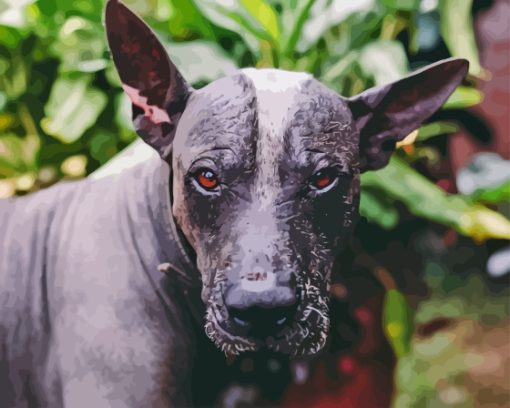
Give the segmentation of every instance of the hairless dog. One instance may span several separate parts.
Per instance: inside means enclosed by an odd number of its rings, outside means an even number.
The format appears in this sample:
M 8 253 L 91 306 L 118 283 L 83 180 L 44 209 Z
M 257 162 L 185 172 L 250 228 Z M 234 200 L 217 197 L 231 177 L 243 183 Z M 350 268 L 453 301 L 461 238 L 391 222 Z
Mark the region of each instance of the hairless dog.
M 204 332 L 228 357 L 249 351 L 268 350 L 293 356 L 314 355 L 325 345 L 330 321 L 328 311 L 329 279 L 333 262 L 350 233 L 358 215 L 361 172 L 385 167 L 396 144 L 439 109 L 467 73 L 467 60 L 450 59 L 437 62 L 403 79 L 348 98 L 340 96 L 308 74 L 274 69 L 242 69 L 195 91 L 176 68 L 153 32 L 118 0 L 107 1 L 105 23 L 111 53 L 125 91 L 133 105 L 133 121 L 138 134 L 156 153 L 122 171 L 61 184 L 30 196 L 0 201 L 0 407 L 149 407 L 188 406 L 194 402 L 190 390 L 196 341 Z

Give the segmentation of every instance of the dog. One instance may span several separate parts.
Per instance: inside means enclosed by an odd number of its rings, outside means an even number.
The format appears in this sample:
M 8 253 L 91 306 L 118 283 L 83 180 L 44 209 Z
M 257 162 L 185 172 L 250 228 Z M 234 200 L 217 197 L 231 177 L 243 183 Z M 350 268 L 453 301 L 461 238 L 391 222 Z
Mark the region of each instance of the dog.
M 357 220 L 360 191 L 360 173 L 385 167 L 398 143 L 438 109 L 465 77 L 469 64 L 461 58 L 437 62 L 403 79 L 345 99 L 308 74 L 272 69 L 242 69 L 197 90 L 188 85 L 150 28 L 118 0 L 108 0 L 105 13 L 106 32 L 111 53 L 125 91 L 132 103 L 134 126 L 140 138 L 158 153 L 123 171 L 58 185 L 30 196 L 0 201 L 0 406 L 131 407 L 189 406 L 193 402 L 190 388 L 196 341 L 203 329 L 212 342 L 228 356 L 265 349 L 294 356 L 316 355 L 326 343 L 329 324 L 328 307 L 329 279 L 333 262 Z

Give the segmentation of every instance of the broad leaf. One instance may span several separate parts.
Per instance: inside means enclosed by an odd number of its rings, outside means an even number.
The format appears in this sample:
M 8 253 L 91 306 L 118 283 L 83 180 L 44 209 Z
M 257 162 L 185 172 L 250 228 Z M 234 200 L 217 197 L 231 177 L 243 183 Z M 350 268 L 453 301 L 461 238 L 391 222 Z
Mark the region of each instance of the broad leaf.
M 420 127 L 417 138 L 416 140 L 421 142 L 434 137 L 445 134 L 457 132 L 460 128 L 455 124 L 447 122 L 435 122 L 429 123 L 424 125 Z
M 458 195 L 449 195 L 413 169 L 401 159 L 394 156 L 386 167 L 380 170 L 367 172 L 361 176 L 362 187 L 379 188 L 390 198 L 404 203 L 410 212 L 416 216 L 425 218 L 438 223 L 452 227 L 462 234 L 470 236 L 477 240 L 484 240 L 492 238 L 501 239 L 510 239 L 510 221 L 500 214 L 482 205 L 474 203 L 466 197 Z
M 448 109 L 463 109 L 479 104 L 483 100 L 483 96 L 482 92 L 476 89 L 463 86 L 459 86 L 450 96 L 443 106 L 443 108 Z
M 49 100 L 45 107 L 45 111 L 46 117 L 41 121 L 41 125 L 44 131 L 65 143 L 70 143 L 75 141 L 80 138 L 87 129 L 94 124 L 106 105 L 107 99 L 105 95 L 100 91 L 90 86 L 90 77 L 86 76 L 81 76 L 75 79 L 59 78 L 55 82 L 52 88 Z
M 374 9 L 375 4 L 375 0 L 359 0 L 355 1 L 335 0 L 317 0 L 311 8 L 309 15 L 310 15 L 303 27 L 297 46 L 298 51 L 303 52 L 307 50 L 318 41 L 327 30 L 343 21 L 352 14 L 360 12 L 367 12 Z
M 12 27 L 20 29 L 20 28 L 24 28 L 28 25 L 29 21 L 29 14 L 27 10 L 29 5 L 35 2 L 35 0 L 0 0 L 0 25 Z
M 466 195 L 471 196 L 474 200 L 495 204 L 502 202 L 510 202 L 510 160 L 505 160 L 495 153 L 479 153 L 473 157 L 468 165 L 459 170 L 456 181 L 459 191 Z
M 407 354 L 410 349 L 410 344 L 414 328 L 412 316 L 412 312 L 404 296 L 396 289 L 388 289 L 385 295 L 383 310 L 383 325 L 384 331 L 397 357 L 400 358 Z
M 397 210 L 391 201 L 389 200 L 382 194 L 373 189 L 366 188 L 362 191 L 360 203 L 360 214 L 370 222 L 377 224 L 386 229 L 391 229 L 395 227 L 399 220 L 399 215 Z
M 275 45 L 278 47 L 281 40 L 281 34 L 278 16 L 272 6 L 266 0 L 240 0 L 241 3 L 253 19 L 257 21 L 258 25 L 266 32 L 270 35 Z
M 237 67 L 235 64 L 217 44 L 207 41 L 197 40 L 184 43 L 179 43 L 165 44 L 167 51 L 174 62 L 176 66 L 180 67 L 188 82 L 192 84 L 203 82 L 211 82 L 216 79 L 232 73 Z
M 241 6 L 240 2 L 235 1 L 222 0 L 218 1 L 214 0 L 196 0 L 195 3 L 200 10 L 211 22 L 220 27 L 241 35 L 244 41 L 255 55 L 260 54 L 260 40 L 267 39 L 271 38 L 257 27 L 256 22 L 251 19 L 245 9 Z
M 359 59 L 359 65 L 366 75 L 374 78 L 375 85 L 382 85 L 401 78 L 406 75 L 408 68 L 407 58 L 403 47 L 401 43 L 394 41 L 380 40 L 370 43 L 362 49 Z
M 469 60 L 470 64 L 469 72 L 476 76 L 483 76 L 483 70 L 480 64 L 478 49 L 476 44 L 471 13 L 473 0 L 439 0 L 440 22 L 440 27 L 442 36 L 452 56 L 465 58 Z
M 304 0 L 300 1 L 296 1 L 293 3 L 299 3 L 284 7 L 292 2 L 285 2 L 281 5 L 283 9 L 282 18 L 284 30 L 286 26 L 291 27 L 286 36 L 287 39 L 284 47 L 283 54 L 288 58 L 296 49 L 296 47 L 299 40 L 304 26 L 309 18 L 312 6 L 314 5 L 315 0 Z M 292 13 L 296 10 L 299 13 Z
M 99 162 L 101 165 L 105 163 L 114 156 L 117 152 L 117 146 L 116 139 L 115 135 L 108 131 L 104 129 L 98 128 L 94 133 L 88 141 L 88 143 L 90 150 L 90 156 Z
M 420 0 L 382 0 L 382 4 L 389 8 L 398 10 L 415 11 L 419 8 L 420 2 Z
M 18 51 L 14 51 L 14 52 L 9 59 L 0 57 L 0 91 L 9 99 L 15 99 L 22 95 L 27 90 L 28 70 L 27 63 L 23 57 Z
M 66 20 L 59 32 L 58 37 L 58 41 L 54 42 L 51 48 L 54 55 L 61 60 L 61 70 L 66 71 L 96 72 L 105 68 L 108 62 L 103 56 L 106 48 L 104 38 L 99 27 L 87 20 L 82 18 L 73 16 Z
M 190 30 L 201 34 L 204 38 L 215 39 L 216 37 L 213 26 L 211 24 L 204 16 L 193 0 L 170 0 L 169 5 L 168 28 L 173 37 L 184 37 L 188 35 Z
M 0 135 L 0 177 L 12 177 L 26 172 L 33 171 L 36 169 L 37 154 L 40 147 L 39 137 L 36 135 L 29 135 L 22 137 L 12 134 Z

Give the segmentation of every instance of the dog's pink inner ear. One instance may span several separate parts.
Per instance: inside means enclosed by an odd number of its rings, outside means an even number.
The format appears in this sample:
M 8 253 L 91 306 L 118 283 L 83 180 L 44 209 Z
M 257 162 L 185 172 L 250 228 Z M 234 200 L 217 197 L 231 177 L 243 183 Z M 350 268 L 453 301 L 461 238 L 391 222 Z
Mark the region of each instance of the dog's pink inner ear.
M 150 118 L 154 124 L 171 123 L 171 120 L 166 110 L 161 108 L 156 105 L 151 105 L 148 101 L 148 97 L 142 96 L 139 90 L 130 86 L 124 83 L 122 86 L 125 92 L 131 100 L 133 105 L 137 107 L 142 111 L 144 116 Z
M 438 110 L 467 74 L 468 68 L 468 61 L 461 59 L 448 59 L 431 65 L 400 80 L 380 87 L 370 89 L 348 100 L 348 103 L 360 134 L 360 159 L 362 171 L 378 169 L 385 166 L 388 162 L 397 142 L 404 138 Z
M 154 33 L 146 24 L 125 6 L 117 0 L 109 0 L 106 7 L 105 16 L 105 22 L 108 41 L 112 56 L 124 89 L 133 104 L 133 119 L 137 133 L 149 144 L 158 150 L 162 156 L 168 153 L 169 147 L 174 135 L 177 123 L 185 107 L 186 102 L 192 89 L 183 78 L 169 58 L 163 46 Z

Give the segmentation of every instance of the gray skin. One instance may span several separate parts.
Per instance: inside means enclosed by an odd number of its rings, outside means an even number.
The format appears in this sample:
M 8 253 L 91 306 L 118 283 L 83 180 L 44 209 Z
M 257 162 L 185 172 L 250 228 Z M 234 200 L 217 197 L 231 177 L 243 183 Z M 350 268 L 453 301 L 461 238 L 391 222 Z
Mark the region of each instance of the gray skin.
M 197 253 L 197 265 L 202 274 L 203 287 L 202 298 L 207 307 L 206 331 L 212 340 L 229 355 L 266 346 L 273 350 L 298 355 L 316 353 L 324 345 L 329 324 L 327 301 L 329 276 L 333 260 L 355 220 L 359 197 L 358 135 L 346 102 L 310 76 L 274 70 L 255 71 L 248 69 L 217 81 L 191 95 L 173 141 L 172 167 L 174 176 L 173 193 L 174 198 L 173 211 L 175 218 Z M 204 167 L 214 171 L 222 183 L 219 189 L 211 193 L 201 188 L 193 177 L 196 171 Z M 335 179 L 328 188 L 321 190 L 313 187 L 312 176 L 322 169 L 331 169 Z M 270 112 L 262 105 L 268 98 L 280 98 L 279 108 Z M 264 320 L 267 337 L 249 335 L 257 329 L 257 319 Z M 231 318 L 235 314 L 252 318 L 244 324 Z M 280 87 L 276 93 L 272 90 L 278 83 Z M 277 320 L 286 319 L 280 326 Z
M 264 348 L 293 355 L 314 355 L 325 345 L 328 328 L 328 282 L 333 261 L 356 220 L 359 200 L 359 176 L 362 171 L 380 168 L 388 162 L 395 145 L 435 112 L 463 79 L 467 71 L 467 61 L 456 59 L 441 61 L 399 81 L 369 90 L 352 98 L 340 97 L 307 74 L 275 70 L 242 70 L 196 91 L 189 87 L 151 30 L 117 0 L 107 1 L 105 20 L 110 49 L 124 88 L 133 103 L 133 122 L 140 137 L 160 155 L 110 177 L 60 185 L 29 197 L 0 203 L 0 406 L 103 407 L 190 406 L 190 382 L 197 340 L 194 324 L 198 321 L 212 341 L 228 355 Z M 157 265 L 169 264 L 188 288 L 198 282 L 202 294 L 195 299 L 179 284 L 163 279 Z M 215 174 L 220 186 L 208 190 L 200 186 L 199 176 L 204 169 Z M 203 316 L 192 317 L 196 306 L 204 308 Z
M 365 92 L 352 98 L 340 97 L 308 74 L 269 69 L 264 70 L 244 69 L 196 91 L 188 85 L 152 31 L 135 15 L 117 0 L 107 2 L 105 18 L 106 30 L 112 56 L 124 88 L 133 103 L 133 121 L 138 134 L 172 166 L 173 216 L 195 253 L 202 284 L 202 300 L 206 307 L 206 333 L 226 354 L 235 355 L 243 351 L 265 348 L 294 355 L 313 355 L 325 345 L 329 324 L 327 300 L 329 279 L 333 261 L 356 220 L 359 201 L 359 176 L 362 171 L 378 169 L 387 164 L 397 142 L 403 139 L 441 106 L 467 73 L 468 63 L 461 59 L 443 60 L 400 80 Z M 200 186 L 200 174 L 209 174 L 218 185 L 208 189 Z

